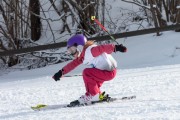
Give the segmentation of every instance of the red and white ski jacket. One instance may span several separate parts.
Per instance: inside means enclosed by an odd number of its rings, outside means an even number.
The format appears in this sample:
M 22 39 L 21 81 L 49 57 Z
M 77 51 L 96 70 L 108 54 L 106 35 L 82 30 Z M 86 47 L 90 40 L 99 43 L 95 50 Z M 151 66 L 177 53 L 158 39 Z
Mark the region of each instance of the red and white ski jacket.
M 63 74 L 66 74 L 77 67 L 79 65 L 83 63 L 83 64 L 94 67 L 95 68 L 102 70 L 112 71 L 113 70 L 117 67 L 117 63 L 113 57 L 111 55 L 112 52 L 114 52 L 115 46 L 112 44 L 108 44 L 106 45 L 102 45 L 96 46 L 98 45 L 92 45 L 85 49 L 83 49 L 79 57 L 75 59 L 69 63 L 65 66 L 63 68 Z

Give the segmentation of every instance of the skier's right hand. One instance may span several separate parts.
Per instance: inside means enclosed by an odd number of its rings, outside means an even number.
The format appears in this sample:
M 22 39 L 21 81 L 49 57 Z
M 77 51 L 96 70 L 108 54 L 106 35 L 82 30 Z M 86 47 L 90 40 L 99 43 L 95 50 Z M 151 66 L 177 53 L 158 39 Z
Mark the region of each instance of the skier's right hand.
M 63 68 L 61 71 L 60 69 L 57 73 L 56 72 L 52 78 L 56 81 L 59 81 L 63 74 Z

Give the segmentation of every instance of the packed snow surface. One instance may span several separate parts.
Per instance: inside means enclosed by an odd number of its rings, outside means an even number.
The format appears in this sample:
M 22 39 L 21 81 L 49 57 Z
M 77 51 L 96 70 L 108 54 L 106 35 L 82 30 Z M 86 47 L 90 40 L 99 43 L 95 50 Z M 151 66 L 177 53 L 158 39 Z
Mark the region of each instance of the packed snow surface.
M 102 91 L 106 91 L 112 97 L 120 98 L 126 96 L 136 95 L 136 99 L 125 101 L 117 101 L 110 103 L 105 103 L 82 107 L 70 108 L 62 108 L 40 111 L 34 111 L 29 108 L 38 104 L 56 105 L 60 106 L 68 103 L 78 98 L 85 93 L 85 90 L 83 80 L 81 76 L 67 77 L 64 76 L 60 81 L 56 82 L 52 79 L 52 75 L 64 66 L 68 62 L 61 64 L 54 65 L 38 69 L 26 71 L 16 71 L 4 74 L 0 76 L 0 120 L 63 120 L 61 119 L 68 120 L 70 119 L 75 120 L 111 120 L 134 119 L 165 119 L 163 120 L 172 119 L 180 120 L 180 93 L 179 95 L 180 87 L 180 50 L 176 48 L 180 45 L 179 37 L 180 37 L 179 33 L 171 32 L 165 32 L 162 36 L 158 37 L 153 34 L 128 38 L 123 44 L 128 47 L 128 53 L 117 53 L 113 54 L 118 63 L 118 72 L 116 77 L 111 81 L 104 83 L 101 89 Z M 80 75 L 84 67 L 82 65 L 68 75 Z M 118 40 L 120 44 L 123 41 Z
M 126 101 L 118 101 L 111 103 L 95 104 L 97 105 L 90 106 L 71 108 L 61 108 L 52 110 L 38 111 L 32 111 L 29 107 L 40 103 L 52 105 L 62 105 L 68 103 L 83 94 L 84 88 L 83 82 L 81 77 L 64 78 L 59 82 L 55 82 L 48 76 L 32 79 L 19 81 L 9 82 L 1 84 L 0 93 L 1 91 L 0 98 L 1 99 L 0 106 L 0 119 L 5 120 L 59 120 L 63 119 L 84 120 L 94 120 L 127 119 L 131 118 L 156 119 L 180 119 L 180 98 L 179 94 L 180 88 L 180 65 L 169 65 L 161 66 L 144 68 L 134 69 L 119 70 L 118 74 L 114 80 L 110 82 L 105 83 L 102 88 L 113 97 L 121 97 L 125 96 L 136 95 L 137 99 Z

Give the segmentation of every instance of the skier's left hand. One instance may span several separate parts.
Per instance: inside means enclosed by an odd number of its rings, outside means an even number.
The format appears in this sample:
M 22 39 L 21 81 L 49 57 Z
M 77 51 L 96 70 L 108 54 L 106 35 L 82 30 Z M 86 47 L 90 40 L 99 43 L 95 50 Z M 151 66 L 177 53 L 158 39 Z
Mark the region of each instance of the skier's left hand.
M 121 44 L 119 45 L 115 45 L 115 49 L 114 52 L 118 51 L 123 52 L 127 52 L 127 48 Z
M 63 68 L 61 71 L 60 69 L 57 73 L 56 72 L 52 78 L 56 81 L 59 81 L 63 74 Z

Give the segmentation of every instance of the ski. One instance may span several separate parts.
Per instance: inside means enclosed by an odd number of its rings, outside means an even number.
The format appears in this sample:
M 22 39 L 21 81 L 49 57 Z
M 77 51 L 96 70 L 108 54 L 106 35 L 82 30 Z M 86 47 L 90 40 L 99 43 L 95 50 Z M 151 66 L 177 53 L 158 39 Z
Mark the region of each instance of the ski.
M 72 101 L 69 105 L 68 103 L 67 107 L 74 107 L 87 106 L 99 103 L 102 103 L 107 102 L 107 103 L 116 101 L 121 100 L 121 101 L 124 100 L 129 100 L 134 99 L 137 97 L 135 96 L 131 96 L 119 98 L 113 98 L 108 96 L 106 99 L 99 101 L 94 101 L 90 103 L 80 104 L 78 100 Z
M 121 101 L 134 99 L 137 97 L 135 96 L 130 96 L 126 97 L 118 98 L 106 97 L 108 98 L 101 101 L 96 101 L 89 103 L 84 104 L 80 104 L 78 100 L 75 100 L 71 102 L 68 104 L 52 105 L 39 104 L 35 106 L 32 106 L 31 109 L 35 111 L 47 110 L 54 109 L 67 108 L 80 107 L 85 106 L 89 106 L 102 103 L 108 103 L 116 101 L 120 101 L 119 100 Z

